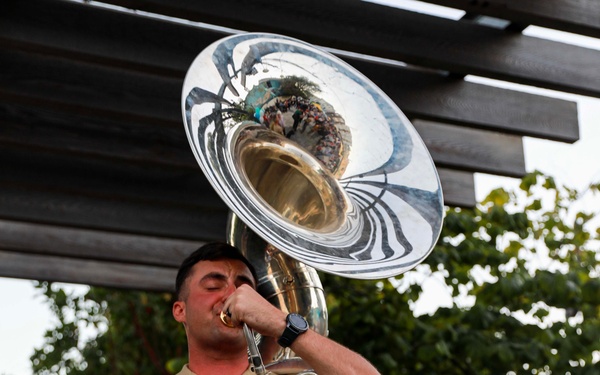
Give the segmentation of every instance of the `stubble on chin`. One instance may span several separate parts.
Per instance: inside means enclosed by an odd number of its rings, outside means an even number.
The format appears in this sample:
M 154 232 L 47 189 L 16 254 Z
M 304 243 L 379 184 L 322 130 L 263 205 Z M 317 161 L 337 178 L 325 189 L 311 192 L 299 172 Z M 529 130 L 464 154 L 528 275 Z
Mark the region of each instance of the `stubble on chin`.
M 224 343 L 233 347 L 238 346 L 244 346 L 244 349 L 247 345 L 246 340 L 243 331 L 242 327 L 227 327 L 221 320 L 219 315 L 213 320 L 214 328 L 215 338 Z

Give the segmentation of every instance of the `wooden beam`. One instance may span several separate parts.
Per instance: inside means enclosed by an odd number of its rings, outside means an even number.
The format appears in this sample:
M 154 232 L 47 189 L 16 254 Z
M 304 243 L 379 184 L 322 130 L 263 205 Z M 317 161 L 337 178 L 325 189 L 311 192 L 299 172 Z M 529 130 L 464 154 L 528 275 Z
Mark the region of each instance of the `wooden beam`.
M 15 50 L 36 51 L 45 55 L 51 55 L 103 65 L 120 67 L 132 70 L 183 79 L 188 68 L 197 54 L 212 42 L 231 34 L 160 19 L 153 19 L 126 12 L 112 10 L 72 1 L 54 0 L 33 0 L 28 6 L 19 1 L 9 0 L 3 2 L 0 18 L 0 43 Z
M 226 228 L 228 211 L 224 204 L 221 210 L 192 207 L 187 205 L 169 204 L 144 200 L 143 196 L 137 199 L 129 198 L 125 199 L 112 195 L 88 195 L 77 190 L 75 185 L 71 190 L 56 190 L 40 184 L 36 186 L 27 186 L 20 184 L 10 184 L 2 183 L 0 187 L 0 218 L 10 220 L 33 222 L 93 229 L 169 237 L 203 241 L 222 239 Z
M 423 139 L 436 164 L 441 167 L 455 168 L 464 170 L 517 177 L 525 176 L 526 172 L 522 138 L 516 136 L 495 132 L 476 130 L 436 123 L 428 121 L 416 120 L 413 124 Z
M 0 179 L 0 219 L 100 230 L 203 241 L 223 239 L 229 210 L 213 190 L 194 189 L 194 184 L 187 186 L 174 179 L 153 182 L 151 187 L 144 187 L 148 182 L 141 173 L 139 180 L 129 177 L 122 179 L 117 173 L 101 174 L 90 165 L 87 171 L 83 162 L 81 168 L 71 169 L 60 169 L 43 163 L 44 158 L 33 159 L 31 165 L 9 155 L 7 164 L 4 160 Z M 465 194 L 474 195 L 474 191 L 444 190 L 446 204 L 463 206 L 468 202 L 463 198 Z M 448 174 L 441 179 L 444 184 L 459 185 L 469 185 L 464 179 L 471 179 L 471 175 Z M 63 160 L 49 155 L 47 159 Z M 4 150 L 2 155 L 8 155 Z
M 170 166 L 141 164 L 86 157 L 65 153 L 52 153 L 7 147 L 3 147 L 0 151 L 1 174 L 0 183 L 10 185 L 69 192 L 76 192 L 83 195 L 95 196 L 118 200 L 142 201 L 159 205 L 176 205 L 205 210 L 223 210 L 224 206 L 220 199 L 204 176 L 199 166 L 183 169 Z
M 38 107 L 101 119 L 122 121 L 182 129 L 180 103 L 182 80 L 138 73 L 60 58 L 0 49 L 0 56 L 3 60 L 3 68 L 0 72 L 0 100 L 20 104 L 25 112 L 31 112 L 31 105 Z M 576 103 L 568 101 L 476 84 L 441 75 L 375 64 L 351 59 L 350 63 L 381 87 L 407 115 L 437 121 L 509 132 L 517 134 L 569 142 L 575 142 L 579 136 Z
M 470 13 L 480 14 L 512 21 L 520 24 L 529 25 L 529 24 L 597 38 L 600 38 L 600 2 L 587 0 L 546 0 L 542 1 L 532 0 L 490 0 L 484 1 L 462 0 L 423 0 L 429 3 L 460 9 Z
M 184 257 L 204 242 L 95 230 L 4 220 L 0 220 L 0 276 L 18 278 L 75 283 L 116 288 L 157 291 L 172 291 L 177 268 Z M 440 175 L 445 193 L 455 197 L 454 202 L 459 206 L 474 206 L 473 181 L 472 175 L 468 173 L 439 169 Z
M 73 258 L 22 253 L 0 250 L 0 276 L 5 277 L 73 283 L 125 289 L 170 292 L 174 290 L 174 282 L 178 268 L 136 265 L 77 259 Z
M 178 268 L 185 257 L 206 242 L 162 237 L 77 228 L 6 220 L 0 220 L 0 248 L 4 250 L 31 254 L 57 256 L 72 258 L 143 265 L 149 265 Z M 225 233 L 220 240 L 225 241 Z
M 78 158 L 99 158 L 109 159 L 116 163 L 139 164 L 151 164 L 155 167 L 165 167 L 200 171 L 184 131 L 183 121 L 170 123 L 166 126 L 151 124 L 142 120 L 126 119 L 108 119 L 95 115 L 88 115 L 47 109 L 41 107 L 0 101 L 0 124 L 2 128 L 0 135 L 0 144 L 10 147 L 39 152 L 69 154 Z
M 22 137 L 11 136 L 17 141 L 7 142 L 0 152 L 0 163 L 2 171 L 0 183 L 15 186 L 24 186 L 34 190 L 47 189 L 56 191 L 75 192 L 83 195 L 108 197 L 120 200 L 142 200 L 163 205 L 179 205 L 202 210 L 219 210 L 226 208 L 206 180 L 196 162 L 187 152 L 177 156 L 160 150 L 160 144 L 155 145 L 150 141 L 143 138 L 132 143 L 132 151 L 145 147 L 159 151 L 154 154 L 149 150 L 142 163 L 134 153 L 132 160 L 128 160 L 126 149 L 121 158 L 114 159 L 111 146 L 99 156 L 97 150 L 70 152 L 63 152 L 71 146 L 60 142 L 64 129 L 57 127 L 58 135 L 53 135 L 51 125 L 43 122 L 44 126 L 38 131 L 27 126 L 22 127 Z M 437 166 L 520 177 L 525 173 L 520 137 L 447 125 L 417 119 L 414 124 L 430 151 Z M 81 143 L 81 139 L 98 138 L 85 135 L 84 131 L 74 129 L 75 143 Z M 58 142 L 49 148 L 43 144 L 44 139 Z M 38 143 L 26 144 L 38 135 L 42 137 Z M 108 141 L 100 140 L 96 148 L 100 149 Z M 182 135 L 181 148 L 189 147 Z M 89 144 L 96 146 L 90 139 Z
M 47 182 L 61 180 L 68 185 L 89 186 L 98 191 L 118 190 L 122 194 L 139 195 L 147 192 L 159 199 L 174 199 L 161 189 L 166 180 L 178 186 L 177 201 L 185 200 L 191 203 L 197 201 L 198 194 L 205 194 L 210 188 L 193 156 L 188 142 L 182 129 L 153 128 L 148 126 L 138 130 L 136 125 L 116 124 L 89 119 L 92 123 L 81 117 L 56 121 L 61 116 L 44 113 L 50 120 L 32 124 L 30 117 L 12 117 L 17 112 L 3 113 L 0 103 L 0 123 L 5 131 L 0 135 L 0 144 L 7 145 L 0 152 L 0 161 L 5 160 L 5 174 L 11 181 L 42 180 Z M 482 172 L 521 177 L 525 172 L 521 137 L 506 134 L 455 126 L 416 119 L 414 124 L 430 151 L 435 162 L 442 165 Z M 39 160 L 34 161 L 32 151 L 40 153 Z M 111 125 L 120 125 L 114 131 L 110 129 Z M 471 153 L 485 153 L 474 158 Z M 96 128 L 102 124 L 106 124 L 106 128 Z M 165 139 L 158 138 L 161 134 Z
M 16 50 L 0 49 L 0 60 L 3 68 L 0 72 L 0 99 L 9 99 L 35 106 L 43 106 L 79 114 L 91 114 L 111 119 L 131 120 L 166 126 L 171 126 L 176 123 L 181 123 L 180 96 L 183 79 L 170 78 L 111 67 L 107 67 L 91 63 L 71 60 L 61 57 L 55 57 L 29 53 Z
M 474 207 L 476 204 L 475 189 L 474 177 L 472 173 L 442 168 L 437 168 L 444 196 L 444 202 L 446 206 L 467 207 Z
M 104 0 L 108 3 L 247 31 L 277 33 L 292 36 L 320 46 L 391 59 L 465 75 L 471 74 L 596 97 L 600 96 L 600 72 L 596 69 L 600 56 L 600 51 L 593 50 L 516 34 L 476 24 L 449 20 L 362 1 L 335 0 L 324 2 L 320 0 L 305 0 L 300 7 L 296 2 L 221 0 L 208 6 L 200 2 L 176 2 L 169 0 Z
M 579 139 L 579 129 L 576 103 L 557 99 L 489 86 L 470 83 L 461 79 L 428 73 L 413 71 L 405 75 L 401 69 L 391 70 L 362 61 L 354 60 L 350 63 L 372 80 L 410 117 L 463 125 L 515 134 L 549 139 L 566 142 L 574 142 Z
M 118 288 L 157 291 L 172 291 L 176 271 L 182 259 L 204 242 L 95 230 L 4 220 L 0 220 L 0 276 L 29 279 L 66 282 Z M 474 206 L 473 177 L 469 173 L 439 169 L 440 175 L 445 193 L 454 197 L 455 206 Z

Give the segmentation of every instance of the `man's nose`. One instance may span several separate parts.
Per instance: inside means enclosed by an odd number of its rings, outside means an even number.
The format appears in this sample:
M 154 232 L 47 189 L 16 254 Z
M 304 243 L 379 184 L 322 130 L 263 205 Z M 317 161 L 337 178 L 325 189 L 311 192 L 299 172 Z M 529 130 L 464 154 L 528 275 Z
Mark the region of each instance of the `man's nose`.
M 229 297 L 232 294 L 237 290 L 237 285 L 236 287 L 235 283 L 229 283 L 225 290 L 225 298 Z

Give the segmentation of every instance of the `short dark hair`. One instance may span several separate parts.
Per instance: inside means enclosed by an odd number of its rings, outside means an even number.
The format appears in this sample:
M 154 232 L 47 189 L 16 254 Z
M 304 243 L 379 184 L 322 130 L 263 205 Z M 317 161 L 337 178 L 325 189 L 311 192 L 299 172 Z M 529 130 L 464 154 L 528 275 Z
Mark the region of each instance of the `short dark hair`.
M 181 300 L 181 292 L 186 280 L 190 275 L 190 273 L 195 264 L 201 261 L 211 261 L 225 259 L 230 259 L 242 261 L 249 269 L 256 283 L 259 281 L 254 267 L 238 249 L 226 243 L 218 242 L 213 242 L 211 243 L 207 243 L 196 250 L 183 260 L 176 277 L 175 288 L 175 296 L 177 300 Z

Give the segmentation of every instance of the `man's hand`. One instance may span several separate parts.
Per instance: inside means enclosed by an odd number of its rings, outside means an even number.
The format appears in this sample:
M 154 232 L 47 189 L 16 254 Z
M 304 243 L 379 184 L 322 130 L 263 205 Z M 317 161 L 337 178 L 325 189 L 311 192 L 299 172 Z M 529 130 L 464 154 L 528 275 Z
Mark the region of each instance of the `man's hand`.
M 358 354 L 314 331 L 310 330 L 297 338 L 291 346 L 292 350 L 301 357 L 318 373 L 332 375 L 378 375 L 379 373 L 370 363 Z M 223 307 L 225 311 L 229 310 L 233 323 L 237 325 L 245 323 L 251 328 L 262 335 L 277 339 L 281 336 L 286 327 L 286 314 L 268 302 L 249 285 L 241 285 L 226 300 Z M 343 362 L 338 360 L 344 358 Z
M 272 337 L 278 339 L 283 332 L 286 326 L 286 314 L 271 304 L 249 285 L 242 285 L 237 288 L 235 292 L 228 297 L 224 303 L 223 310 L 229 312 L 232 323 L 237 326 L 246 323 L 250 328 L 264 336 Z

